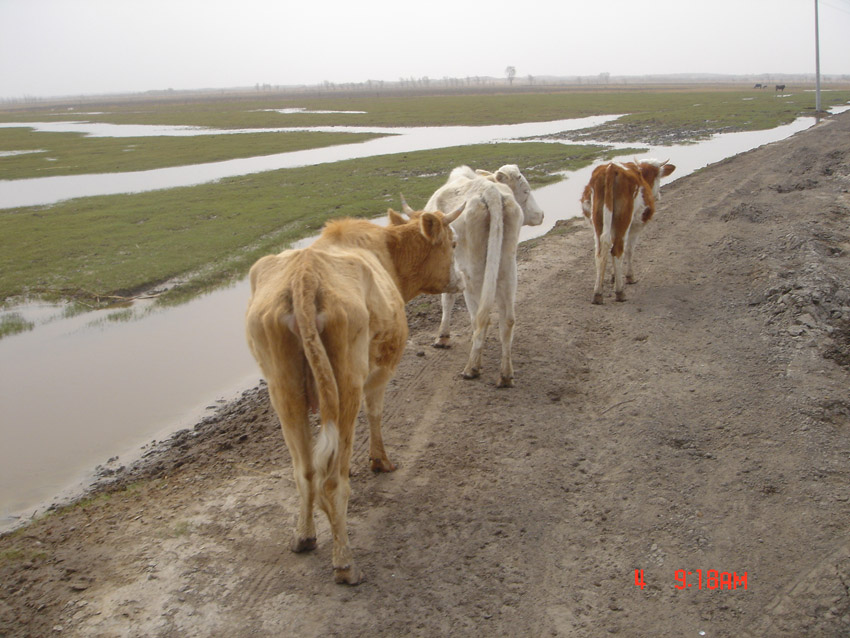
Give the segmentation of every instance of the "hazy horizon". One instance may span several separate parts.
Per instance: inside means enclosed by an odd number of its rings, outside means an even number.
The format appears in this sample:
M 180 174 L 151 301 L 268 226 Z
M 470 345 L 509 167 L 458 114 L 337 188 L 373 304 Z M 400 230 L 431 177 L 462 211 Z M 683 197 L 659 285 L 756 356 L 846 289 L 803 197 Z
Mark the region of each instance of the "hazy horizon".
M 709 6 L 699 6 L 677 0 L 655 0 L 650 7 L 628 0 L 552 4 L 535 0 L 520 5 L 502 0 L 475 6 L 436 0 L 425 5 L 404 6 L 385 0 L 368 0 L 358 4 L 330 0 L 320 5 L 269 0 L 0 0 L 0 99 L 31 98 L 277 86 L 307 86 L 431 78 L 504 77 L 507 66 L 515 67 L 518 84 L 531 76 L 577 77 L 694 74 L 752 76 L 815 75 L 814 1 L 810 0 L 717 0 Z M 850 76 L 850 0 L 819 0 L 821 76 Z

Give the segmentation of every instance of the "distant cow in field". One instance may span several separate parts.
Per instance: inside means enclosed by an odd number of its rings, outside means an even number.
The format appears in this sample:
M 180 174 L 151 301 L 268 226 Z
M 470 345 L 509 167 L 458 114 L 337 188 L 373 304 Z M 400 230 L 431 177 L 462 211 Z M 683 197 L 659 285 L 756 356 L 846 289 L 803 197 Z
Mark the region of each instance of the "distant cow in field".
M 260 258 L 249 271 L 252 293 L 246 317 L 248 343 L 267 380 L 271 401 L 280 419 L 285 440 L 291 455 L 301 503 L 292 550 L 298 552 L 316 549 L 316 532 L 313 515 L 314 501 L 327 514 L 333 536 L 332 561 L 336 583 L 358 584 L 362 574 L 354 563 L 348 539 L 346 515 L 350 491 L 349 469 L 356 418 L 363 400 L 369 423 L 371 467 L 376 471 L 394 471 L 382 444 L 381 425 L 385 389 L 401 359 L 408 333 L 404 303 L 421 293 L 434 294 L 460 290 L 461 280 L 453 264 L 454 238 L 450 225 L 462 211 L 445 216 L 440 212 L 414 213 L 409 221 L 390 209 L 390 225 L 384 228 L 364 220 L 344 220 L 329 222 L 312 246 Z M 313 446 L 308 411 L 318 408 L 321 427 Z
M 753 88 L 756 89 L 760 89 L 764 88 L 762 84 L 760 83 L 756 83 Z
M 514 383 L 511 350 L 515 320 L 515 302 L 517 278 L 516 253 L 521 225 L 535 226 L 543 222 L 543 213 L 533 197 L 529 184 L 516 165 L 504 165 L 494 173 L 481 170 L 475 172 L 467 166 L 459 166 L 452 171 L 446 184 L 435 192 L 426 205 L 425 210 L 452 210 L 466 202 L 464 214 L 451 225 L 457 234 L 456 262 L 464 280 L 464 295 L 473 330 L 471 351 L 462 375 L 466 380 L 480 377 L 482 352 L 493 304 L 498 305 L 502 351 L 498 387 L 512 387 Z M 443 294 L 442 299 L 442 317 L 439 334 L 433 346 L 445 348 L 450 346 L 450 321 L 455 298 L 455 294 Z
M 785 90 L 786 86 L 785 84 L 778 84 L 776 85 L 775 86 L 775 92 L 780 92 Z
M 634 283 L 633 251 L 640 232 L 653 216 L 660 193 L 660 178 L 668 176 L 675 170 L 675 166 L 666 161 L 648 160 L 637 162 L 603 164 L 595 168 L 581 198 L 582 211 L 594 230 L 596 277 L 592 302 L 597 305 L 603 302 L 602 290 L 607 259 L 610 252 L 613 263 L 615 295 L 617 301 L 625 301 L 624 282 Z M 625 261 L 625 279 L 623 275 L 623 261 Z

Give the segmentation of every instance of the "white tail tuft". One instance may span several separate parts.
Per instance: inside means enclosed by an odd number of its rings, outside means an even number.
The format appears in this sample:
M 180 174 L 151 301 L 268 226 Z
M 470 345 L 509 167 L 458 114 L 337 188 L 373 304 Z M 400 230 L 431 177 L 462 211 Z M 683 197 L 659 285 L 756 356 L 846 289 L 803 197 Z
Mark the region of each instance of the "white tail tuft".
M 339 432 L 335 423 L 330 421 L 323 424 L 316 439 L 313 451 L 313 461 L 315 472 L 316 485 L 320 488 L 331 473 L 332 467 L 337 457 L 340 440 L 339 437 Z

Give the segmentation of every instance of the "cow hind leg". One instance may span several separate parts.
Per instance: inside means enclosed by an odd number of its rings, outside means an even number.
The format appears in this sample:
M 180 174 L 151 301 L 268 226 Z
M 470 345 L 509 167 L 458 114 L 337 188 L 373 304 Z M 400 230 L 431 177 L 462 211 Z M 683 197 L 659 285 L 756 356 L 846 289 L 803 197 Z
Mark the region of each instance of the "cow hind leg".
M 355 563 L 350 546 L 347 525 L 347 509 L 351 490 L 349 478 L 350 462 L 353 445 L 354 426 L 359 407 L 360 389 L 345 391 L 341 388 L 339 426 L 330 422 L 322 425 L 323 430 L 317 443 L 317 450 L 325 446 L 328 450 L 323 460 L 322 452 L 318 452 L 317 469 L 326 462 L 325 471 L 320 473 L 316 488 L 319 506 L 327 515 L 333 538 L 332 563 L 335 583 L 357 585 L 362 581 L 362 573 Z M 324 436 L 329 443 L 321 443 Z
M 397 467 L 389 460 L 384 447 L 382 437 L 382 417 L 386 387 L 392 375 L 392 369 L 385 367 L 378 367 L 371 373 L 364 386 L 364 401 L 370 428 L 370 469 L 375 472 L 393 472 Z
M 316 531 L 313 513 L 315 497 L 313 482 L 314 472 L 312 454 L 312 435 L 310 429 L 306 403 L 299 397 L 290 397 L 277 383 L 269 383 L 271 401 L 280 419 L 284 438 L 292 458 L 294 479 L 299 493 L 299 511 L 297 517 L 294 537 L 289 548 L 295 552 L 311 551 L 317 547 Z
M 504 272 L 497 298 L 499 306 L 499 310 L 501 353 L 500 378 L 497 387 L 514 387 L 514 372 L 512 362 L 512 348 L 513 332 L 515 324 L 515 309 L 516 271 L 515 267 L 508 272 Z
M 593 304 L 603 304 L 603 290 L 605 271 L 607 264 L 607 259 L 610 248 L 610 244 L 597 236 L 596 241 L 595 259 L 596 275 L 592 301 Z
M 497 387 L 501 388 L 514 386 L 514 374 L 511 353 L 511 347 L 515 320 L 513 316 L 500 318 L 500 336 L 502 348 L 502 353 L 500 371 L 500 376 Z
M 463 378 L 469 380 L 479 378 L 481 373 L 481 368 L 482 352 L 487 330 L 489 323 L 489 319 L 480 325 L 476 325 L 473 336 L 471 349 L 468 361 L 462 373 Z
M 450 340 L 450 326 L 451 316 L 455 301 L 456 295 L 453 293 L 443 293 L 441 297 L 442 317 L 438 336 L 432 345 L 434 348 L 447 348 L 451 347 Z
M 475 379 L 480 376 L 483 345 L 489 325 L 489 310 L 485 313 L 481 314 L 479 304 L 480 286 L 476 286 L 475 292 L 469 288 L 464 290 L 464 296 L 470 316 L 470 322 L 473 327 L 473 333 L 471 349 L 467 364 L 461 374 L 464 379 Z
M 614 281 L 615 299 L 620 302 L 625 301 L 623 267 L 623 263 L 624 241 L 619 238 L 614 240 L 611 252 L 614 272 Z
M 349 315 L 346 320 L 329 326 L 324 335 L 325 346 L 337 383 L 339 410 L 336 423 L 324 419 L 314 448 L 315 486 L 319 506 L 327 515 L 333 538 L 332 563 L 335 583 L 355 585 L 362 581 L 362 573 L 355 563 L 350 546 L 347 525 L 347 510 L 351 490 L 349 476 L 356 418 L 359 412 L 363 393 L 363 384 L 367 375 L 368 343 L 364 332 L 357 332 L 359 327 L 364 325 L 363 317 Z
M 625 279 L 625 284 L 635 284 L 637 281 L 634 274 L 633 263 L 633 254 L 635 246 L 637 242 L 637 233 L 633 231 L 630 232 L 628 240 L 626 241 L 624 255 Z
M 463 378 L 468 379 L 474 379 L 479 377 L 481 373 L 481 365 L 483 346 L 489 324 L 489 313 L 482 317 L 478 317 L 474 323 L 474 328 L 471 349 L 467 364 L 462 373 Z

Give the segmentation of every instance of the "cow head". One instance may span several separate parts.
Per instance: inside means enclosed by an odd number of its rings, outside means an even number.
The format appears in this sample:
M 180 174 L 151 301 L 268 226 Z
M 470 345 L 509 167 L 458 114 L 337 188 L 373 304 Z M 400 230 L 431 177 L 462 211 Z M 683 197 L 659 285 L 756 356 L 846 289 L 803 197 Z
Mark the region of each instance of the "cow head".
M 454 250 L 456 246 L 454 232 L 450 224 L 458 218 L 464 209 L 465 203 L 450 214 L 445 215 L 441 212 L 432 212 L 414 211 L 403 201 L 404 211 L 410 219 L 391 209 L 388 210 L 390 226 L 416 225 L 419 233 L 425 240 L 425 245 L 418 250 L 421 252 L 412 274 L 420 280 L 419 291 L 427 294 L 455 293 L 463 291 L 463 281 L 454 261 Z
M 532 194 L 530 186 L 527 180 L 520 171 L 517 165 L 506 165 L 499 168 L 495 175 L 496 182 L 505 184 L 510 187 L 518 204 L 519 204 L 523 212 L 523 225 L 534 226 L 539 225 L 543 222 L 544 214 L 542 210 L 536 202 Z
M 645 159 L 638 162 L 635 158 L 635 163 L 647 184 L 651 186 L 654 199 L 658 201 L 660 197 L 660 183 L 662 178 L 670 175 L 675 170 L 676 166 L 669 163 L 669 160 L 662 161 L 655 159 Z

